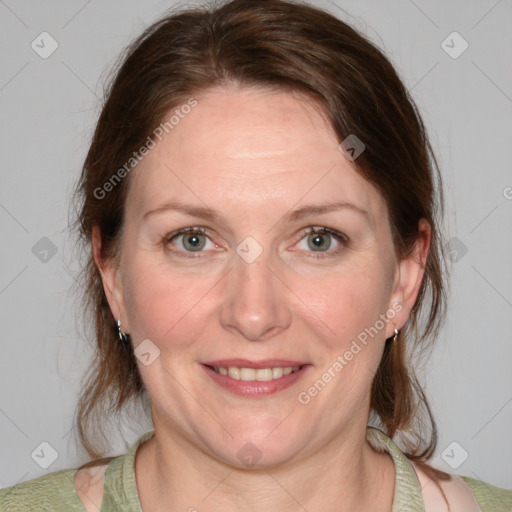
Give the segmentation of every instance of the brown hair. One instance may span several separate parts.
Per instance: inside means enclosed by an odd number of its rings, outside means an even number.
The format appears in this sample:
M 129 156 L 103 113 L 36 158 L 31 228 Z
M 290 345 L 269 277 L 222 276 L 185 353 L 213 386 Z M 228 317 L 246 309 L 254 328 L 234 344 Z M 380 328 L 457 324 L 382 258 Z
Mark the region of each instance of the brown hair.
M 264 87 L 302 94 L 317 102 L 325 112 L 340 142 L 353 133 L 367 147 L 354 163 L 356 170 L 379 190 L 387 202 L 397 255 L 401 258 L 410 254 L 418 236 L 418 221 L 424 217 L 432 227 L 432 237 L 424 277 L 416 304 L 396 343 L 387 342 L 371 391 L 371 414 L 390 437 L 401 436 L 402 448 L 408 457 L 422 464 L 431 458 L 437 443 L 436 426 L 426 398 L 413 370 L 412 347 L 417 355 L 432 345 L 445 314 L 445 264 L 439 228 L 442 212 L 442 190 L 438 167 L 417 107 L 389 61 L 378 48 L 345 23 L 326 12 L 307 4 L 284 0 L 233 0 L 213 7 L 197 8 L 171 14 L 152 25 L 128 47 L 111 81 L 76 192 L 80 202 L 76 224 L 89 259 L 83 271 L 86 310 L 93 313 L 95 321 L 96 354 L 77 408 L 78 431 L 83 445 L 92 458 L 101 456 L 96 439 L 91 437 L 92 425 L 106 439 L 101 429 L 102 421 L 113 412 L 118 413 L 132 399 L 142 398 L 145 392 L 133 352 L 118 341 L 115 325 L 90 248 L 92 228 L 98 225 L 101 231 L 101 258 L 117 258 L 129 176 L 110 187 L 107 199 L 98 198 L 98 192 L 144 143 L 171 110 L 211 87 L 226 84 Z M 445 474 L 431 468 L 430 473 L 446 479 Z

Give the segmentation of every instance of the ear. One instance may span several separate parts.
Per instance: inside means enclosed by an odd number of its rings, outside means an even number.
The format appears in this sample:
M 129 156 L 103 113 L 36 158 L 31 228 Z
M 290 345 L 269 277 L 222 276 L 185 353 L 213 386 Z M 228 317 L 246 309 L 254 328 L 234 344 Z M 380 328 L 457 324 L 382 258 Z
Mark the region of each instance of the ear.
M 395 327 L 399 330 L 404 326 L 416 301 L 421 285 L 423 278 L 431 240 L 431 225 L 423 218 L 419 220 L 418 229 L 418 236 L 412 254 L 399 261 L 394 286 L 389 305 L 390 309 L 398 312 L 393 321 L 388 323 L 386 337 L 392 337 Z
M 119 270 L 118 263 L 112 260 L 104 260 L 101 255 L 101 244 L 102 246 L 101 232 L 99 226 L 93 226 L 92 231 L 92 247 L 94 260 L 100 272 L 104 291 L 113 316 L 116 322 L 120 318 L 123 330 L 129 333 L 129 328 L 125 311 L 124 298 L 121 276 Z

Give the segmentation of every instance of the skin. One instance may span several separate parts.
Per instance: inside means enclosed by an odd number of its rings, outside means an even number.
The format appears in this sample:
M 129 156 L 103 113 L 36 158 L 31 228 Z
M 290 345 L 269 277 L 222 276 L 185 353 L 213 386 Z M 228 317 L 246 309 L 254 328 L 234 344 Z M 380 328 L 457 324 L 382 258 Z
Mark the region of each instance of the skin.
M 387 205 L 377 189 L 357 173 L 352 164 L 338 149 L 338 139 L 315 103 L 283 92 L 232 87 L 214 88 L 197 97 L 198 105 L 146 156 L 133 173 L 126 205 L 125 229 L 118 262 L 99 260 L 100 232 L 93 230 L 93 248 L 112 313 L 130 335 L 135 347 L 148 338 L 161 353 L 149 366 L 137 362 L 151 400 L 155 437 L 138 448 L 135 466 L 137 486 L 144 511 L 200 510 L 249 511 L 288 510 L 391 511 L 395 474 L 391 456 L 375 452 L 365 440 L 371 386 L 386 340 L 405 324 L 419 292 L 430 240 L 430 227 L 422 219 L 416 249 L 408 259 L 398 260 L 393 247 Z M 247 398 L 234 395 L 215 384 L 200 367 L 200 362 L 235 357 L 253 360 L 279 358 L 306 361 L 312 365 L 307 374 L 291 387 L 269 397 Z M 401 309 L 307 406 L 298 402 L 298 393 L 306 391 L 350 346 L 356 336 L 398 304 Z M 143 216 L 173 199 L 217 210 L 224 220 L 205 220 L 172 210 Z M 344 201 L 367 211 L 366 215 L 348 208 L 286 222 L 283 217 L 295 208 Z M 201 253 L 182 245 L 186 235 L 169 241 L 165 237 L 184 227 L 202 227 L 208 230 Z M 321 239 L 329 247 L 325 253 L 314 247 L 302 230 L 311 226 L 331 228 L 349 237 L 346 244 L 324 234 Z M 256 260 L 249 264 L 235 252 L 238 245 L 250 235 L 264 250 Z M 257 464 L 248 470 L 236 455 L 250 441 L 263 455 Z

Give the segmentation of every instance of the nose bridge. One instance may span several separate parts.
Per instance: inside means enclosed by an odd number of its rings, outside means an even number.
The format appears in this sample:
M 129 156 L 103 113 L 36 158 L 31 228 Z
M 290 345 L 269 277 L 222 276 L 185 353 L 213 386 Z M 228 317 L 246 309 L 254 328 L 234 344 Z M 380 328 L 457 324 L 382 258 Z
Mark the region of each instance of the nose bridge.
M 265 339 L 288 326 L 291 318 L 291 314 L 287 300 L 284 286 L 270 268 L 270 250 L 264 251 L 262 246 L 249 237 L 237 246 L 232 271 L 227 275 L 226 296 L 221 309 L 221 322 L 224 328 L 237 331 L 249 340 L 255 341 Z

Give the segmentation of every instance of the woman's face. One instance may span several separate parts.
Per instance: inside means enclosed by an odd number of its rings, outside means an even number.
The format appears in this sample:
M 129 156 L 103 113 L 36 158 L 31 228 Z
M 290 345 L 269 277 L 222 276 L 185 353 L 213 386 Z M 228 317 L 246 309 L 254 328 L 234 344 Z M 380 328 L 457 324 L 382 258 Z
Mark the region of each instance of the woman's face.
M 216 88 L 197 97 L 197 104 L 152 148 L 131 176 L 119 266 L 109 265 L 102 271 L 105 287 L 114 316 L 121 318 L 123 330 L 129 333 L 140 357 L 138 364 L 151 401 L 155 428 L 172 431 L 214 458 L 243 467 L 248 458 L 262 465 L 277 464 L 314 453 L 347 434 L 362 435 L 368 419 L 371 383 L 381 357 L 385 339 L 403 326 L 415 299 L 422 275 L 421 266 L 410 259 L 397 263 L 386 205 L 381 193 L 355 171 L 352 162 L 340 152 L 335 134 L 313 103 L 283 93 L 254 89 Z M 419 245 L 420 259 L 425 255 L 429 236 Z M 299 371 L 288 374 L 283 368 L 299 366 Z M 188 227 L 193 233 L 176 233 Z

